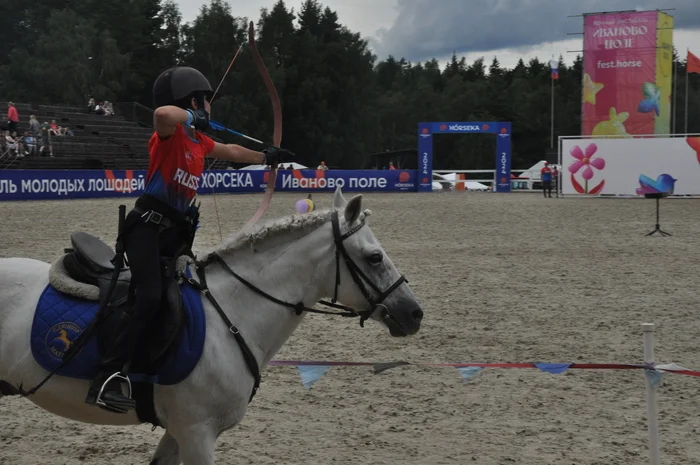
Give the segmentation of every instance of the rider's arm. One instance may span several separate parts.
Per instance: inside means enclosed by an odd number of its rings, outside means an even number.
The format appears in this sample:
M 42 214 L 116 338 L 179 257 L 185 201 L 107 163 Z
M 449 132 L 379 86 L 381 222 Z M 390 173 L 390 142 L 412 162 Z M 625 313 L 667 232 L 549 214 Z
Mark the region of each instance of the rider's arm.
M 227 160 L 239 163 L 248 163 L 261 164 L 265 161 L 264 153 L 248 149 L 242 146 L 235 144 L 223 144 L 216 142 L 214 148 L 214 150 L 208 155 L 215 158 Z
M 174 133 L 178 124 L 185 125 L 190 121 L 190 114 L 185 110 L 176 106 L 171 105 L 167 105 L 156 108 L 154 112 L 154 127 L 156 131 L 161 138 L 166 138 L 172 136 Z

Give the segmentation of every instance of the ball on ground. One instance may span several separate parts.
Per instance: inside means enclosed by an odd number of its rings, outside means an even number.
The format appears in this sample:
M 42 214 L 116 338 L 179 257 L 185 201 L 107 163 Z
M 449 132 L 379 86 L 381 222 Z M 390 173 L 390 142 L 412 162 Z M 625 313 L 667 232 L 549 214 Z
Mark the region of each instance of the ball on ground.
M 298 213 L 303 214 L 308 213 L 313 211 L 314 207 L 313 201 L 310 199 L 303 199 L 298 201 L 297 201 L 295 205 L 295 208 Z

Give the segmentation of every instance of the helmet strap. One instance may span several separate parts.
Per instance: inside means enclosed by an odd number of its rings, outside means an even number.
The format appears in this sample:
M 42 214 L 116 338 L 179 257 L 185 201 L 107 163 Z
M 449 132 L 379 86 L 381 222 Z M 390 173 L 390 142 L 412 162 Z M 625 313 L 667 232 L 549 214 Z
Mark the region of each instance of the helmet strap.
M 198 108 L 202 110 L 208 115 L 208 112 L 206 111 L 205 102 L 205 93 L 203 92 L 195 92 L 192 96 L 195 100 L 197 103 Z

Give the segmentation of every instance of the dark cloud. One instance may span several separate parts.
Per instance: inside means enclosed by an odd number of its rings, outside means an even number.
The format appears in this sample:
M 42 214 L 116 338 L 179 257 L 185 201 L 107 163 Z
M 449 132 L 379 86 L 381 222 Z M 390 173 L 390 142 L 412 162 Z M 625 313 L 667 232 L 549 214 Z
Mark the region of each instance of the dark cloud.
M 413 60 L 421 60 L 450 55 L 454 50 L 458 53 L 473 52 L 484 52 L 506 48 L 531 49 L 540 44 L 582 37 L 580 36 L 567 36 L 567 33 L 582 32 L 583 18 L 568 18 L 568 16 L 592 12 L 628 10 L 643 10 L 676 8 L 668 13 L 675 17 L 675 29 L 700 29 L 700 0 L 462 0 L 398 0 L 398 17 L 391 27 L 380 32 L 372 42 L 373 47 L 381 58 L 392 55 Z

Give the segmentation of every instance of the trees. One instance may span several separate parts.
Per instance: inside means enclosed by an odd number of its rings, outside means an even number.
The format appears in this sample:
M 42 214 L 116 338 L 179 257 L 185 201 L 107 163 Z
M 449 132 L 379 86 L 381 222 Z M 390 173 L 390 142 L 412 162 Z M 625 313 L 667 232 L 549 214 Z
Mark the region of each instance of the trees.
M 526 63 L 521 60 L 513 69 L 503 69 L 496 57 L 480 58 L 471 63 L 455 54 L 442 71 L 436 59 L 417 64 L 393 56 L 379 62 L 360 35 L 345 28 L 337 14 L 317 0 L 306 0 L 297 13 L 280 0 L 269 10 L 262 9 L 256 24 L 258 47 L 282 100 L 284 121 L 283 145 L 298 154 L 299 162 L 314 166 L 322 159 L 334 167 L 360 168 L 367 153 L 415 148 L 418 121 L 509 121 L 513 122 L 514 167 L 528 166 L 542 158 L 550 143 L 550 78 L 547 63 L 536 59 Z M 206 75 L 214 87 L 218 85 L 238 47 L 247 40 L 248 19 L 235 16 L 226 0 L 209 0 L 194 21 L 184 24 L 175 0 L 131 0 L 122 2 L 45 0 L 24 3 L 0 18 L 0 37 L 5 45 L 0 53 L 0 96 L 7 100 L 84 105 L 91 95 L 100 100 L 135 101 L 151 107 L 151 84 L 162 70 L 178 64 L 196 67 Z M 223 83 L 213 107 L 213 117 L 232 128 L 263 140 L 270 139 L 273 119 L 267 92 L 245 46 Z M 582 63 L 580 55 L 571 67 L 560 63 L 560 78 L 555 83 L 556 136 L 580 134 Z M 436 138 L 439 168 L 487 167 L 492 165 L 493 137 L 452 136 Z M 700 101 L 700 79 L 691 79 L 691 102 Z M 690 119 L 690 131 L 700 131 L 700 119 Z

